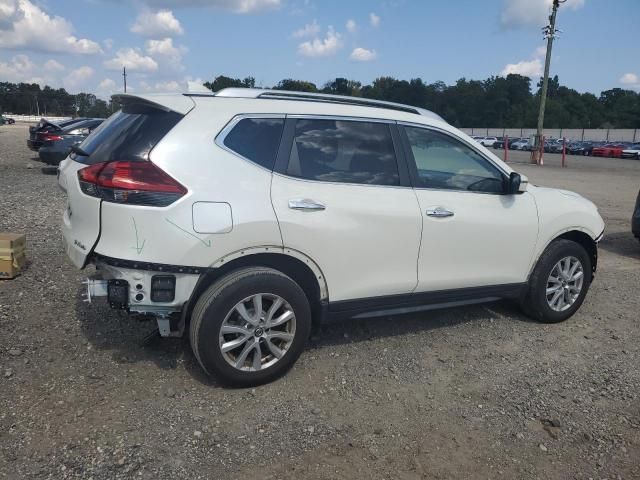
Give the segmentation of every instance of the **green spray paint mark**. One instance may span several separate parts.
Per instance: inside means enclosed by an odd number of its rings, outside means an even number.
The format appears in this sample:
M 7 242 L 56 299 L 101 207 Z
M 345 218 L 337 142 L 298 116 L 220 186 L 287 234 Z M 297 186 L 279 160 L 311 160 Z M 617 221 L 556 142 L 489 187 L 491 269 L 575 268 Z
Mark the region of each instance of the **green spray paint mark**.
M 167 218 L 165 218 L 166 221 L 183 232 L 199 241 L 207 247 L 211 247 L 211 240 L 203 240 L 203 239 L 188 231 L 182 228 Z
M 139 255 L 142 251 L 146 242 L 146 239 L 143 239 L 142 244 L 140 244 L 139 239 L 139 237 L 136 223 L 134 217 L 131 217 L 132 219 L 136 237 L 136 246 L 131 248 L 136 250 Z

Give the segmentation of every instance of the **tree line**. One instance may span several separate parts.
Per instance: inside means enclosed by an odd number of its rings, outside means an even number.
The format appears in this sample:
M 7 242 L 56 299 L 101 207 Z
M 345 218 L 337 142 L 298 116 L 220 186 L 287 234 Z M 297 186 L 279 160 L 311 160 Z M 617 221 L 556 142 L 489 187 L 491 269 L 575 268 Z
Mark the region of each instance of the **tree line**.
M 380 77 L 365 86 L 361 82 L 337 77 L 321 86 L 304 80 L 284 79 L 273 85 L 274 89 L 325 93 L 369 98 L 408 104 L 434 111 L 456 127 L 535 128 L 537 121 L 541 81 L 532 90 L 532 80 L 524 76 L 512 74 L 505 77 L 493 76 L 485 80 L 469 80 L 462 78 L 450 86 L 442 82 L 426 83 L 421 79 L 402 80 L 391 77 Z M 549 80 L 548 96 L 545 119 L 545 128 L 640 128 L 640 93 L 619 88 L 602 91 L 599 96 L 589 93 L 580 93 L 561 84 L 557 76 Z M 70 94 L 63 88 L 55 89 L 48 86 L 42 88 L 37 84 L 0 82 L 0 111 L 22 114 L 40 114 L 72 116 L 107 117 L 118 107 L 89 93 Z M 255 77 L 237 78 L 219 76 L 203 85 L 214 91 L 229 87 L 256 87 Z
M 485 80 L 469 80 L 462 78 L 451 86 L 440 81 L 429 84 L 420 79 L 402 80 L 391 77 L 379 77 L 369 85 L 344 78 L 336 78 L 319 87 L 311 82 L 285 78 L 275 85 L 274 89 L 325 93 L 369 98 L 407 104 L 428 109 L 437 113 L 455 127 L 536 128 L 541 86 L 541 81 L 537 83 L 536 89 L 532 91 L 531 78 L 510 73 L 507 77 L 493 76 Z M 545 119 L 545 128 L 640 128 L 640 94 L 631 90 L 616 88 L 604 91 L 598 96 L 591 93 L 580 93 L 559 83 L 558 75 L 549 80 Z M 220 76 L 203 85 L 214 91 L 229 87 L 255 87 L 255 80 L 252 76 L 242 79 Z
M 110 101 L 103 100 L 90 93 L 69 94 L 64 88 L 55 89 L 48 86 L 41 88 L 39 84 L 33 83 L 20 83 L 0 82 L 0 112 L 29 115 L 85 117 L 106 118 L 117 109 Z

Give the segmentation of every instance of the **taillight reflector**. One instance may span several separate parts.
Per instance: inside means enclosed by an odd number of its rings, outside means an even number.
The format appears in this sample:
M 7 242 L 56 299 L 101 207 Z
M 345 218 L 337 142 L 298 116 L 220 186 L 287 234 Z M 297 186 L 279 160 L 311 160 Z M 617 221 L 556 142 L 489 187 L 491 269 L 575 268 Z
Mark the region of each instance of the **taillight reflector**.
M 128 161 L 113 161 L 91 165 L 78 171 L 78 177 L 82 191 L 88 195 L 99 197 L 110 202 L 154 206 L 165 206 L 170 204 L 187 193 L 187 189 L 154 164 L 147 161 L 132 162 Z

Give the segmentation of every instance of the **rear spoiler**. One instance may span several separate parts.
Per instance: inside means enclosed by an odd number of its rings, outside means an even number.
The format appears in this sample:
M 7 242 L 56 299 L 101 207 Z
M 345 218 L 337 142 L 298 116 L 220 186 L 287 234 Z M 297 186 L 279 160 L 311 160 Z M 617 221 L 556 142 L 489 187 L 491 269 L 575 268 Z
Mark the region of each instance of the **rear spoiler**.
M 113 101 L 117 102 L 123 105 L 137 105 L 150 107 L 169 112 L 174 112 L 185 115 L 195 107 L 195 103 L 192 99 L 181 94 L 149 94 L 145 95 L 123 94 L 116 94 L 112 96 Z

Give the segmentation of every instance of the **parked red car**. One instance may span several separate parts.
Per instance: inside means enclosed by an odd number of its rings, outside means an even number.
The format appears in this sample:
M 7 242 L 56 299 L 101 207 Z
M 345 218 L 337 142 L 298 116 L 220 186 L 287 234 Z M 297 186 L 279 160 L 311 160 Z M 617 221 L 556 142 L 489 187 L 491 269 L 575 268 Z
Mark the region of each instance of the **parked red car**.
M 607 157 L 622 158 L 622 151 L 627 148 L 626 144 L 607 144 L 603 146 L 593 147 L 592 152 L 593 156 Z

